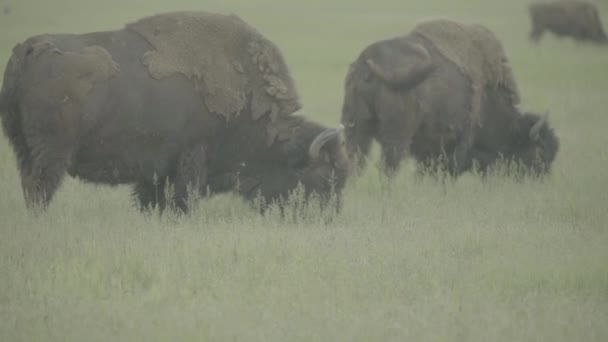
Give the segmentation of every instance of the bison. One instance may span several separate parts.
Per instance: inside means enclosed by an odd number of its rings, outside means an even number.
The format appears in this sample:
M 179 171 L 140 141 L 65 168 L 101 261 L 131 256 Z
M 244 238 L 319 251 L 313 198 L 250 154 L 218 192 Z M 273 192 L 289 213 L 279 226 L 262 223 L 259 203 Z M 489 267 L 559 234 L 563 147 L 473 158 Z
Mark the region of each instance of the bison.
M 5 70 L 3 86 L 0 95 L 0 112 L 3 128 L 16 157 L 27 208 L 46 208 L 66 174 L 87 182 L 112 185 L 130 184 L 141 209 L 156 207 L 162 211 L 171 202 L 178 211 L 189 212 L 188 195 L 193 191 L 201 193 L 238 190 L 246 199 L 261 195 L 269 202 L 280 199 L 301 184 L 309 194 L 316 193 L 323 198 L 339 194 L 348 174 L 348 164 L 341 128 L 328 128 L 295 114 L 301 107 L 296 89 L 280 51 L 273 43 L 236 16 L 201 12 L 170 12 L 144 18 L 117 30 L 79 34 L 48 34 L 34 36 L 15 46 Z M 173 187 L 173 198 L 165 198 L 164 187 Z
M 406 156 L 412 156 L 423 166 L 435 166 L 456 177 L 476 165 L 483 171 L 500 160 L 508 159 L 522 165 L 524 169 L 539 175 L 548 173 L 560 145 L 546 117 L 532 113 L 522 113 L 519 108 L 519 94 L 501 44 L 490 30 L 480 25 L 466 24 L 443 18 L 424 20 L 405 35 L 377 41 L 365 47 L 350 67 L 345 80 L 341 121 L 344 126 L 347 148 L 351 157 L 359 160 L 359 166 L 363 167 L 373 139 L 381 145 L 382 159 L 381 163 L 387 175 L 392 175 Z
M 545 32 L 550 31 L 558 37 L 564 37 L 568 36 L 581 41 L 588 41 L 603 44 L 608 43 L 608 39 L 603 28 L 596 5 L 593 3 L 586 1 L 566 0 L 568 1 L 542 2 L 530 4 L 528 10 L 531 23 L 531 29 L 529 36 L 533 42 L 538 43 Z

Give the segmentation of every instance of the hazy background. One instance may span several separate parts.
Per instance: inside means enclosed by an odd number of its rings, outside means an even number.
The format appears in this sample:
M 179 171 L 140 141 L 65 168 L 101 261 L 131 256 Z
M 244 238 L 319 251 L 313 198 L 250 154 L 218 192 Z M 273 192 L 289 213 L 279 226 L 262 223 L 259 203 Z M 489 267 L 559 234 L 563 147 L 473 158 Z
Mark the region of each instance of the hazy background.
M 157 0 L 137 1 L 37 0 L 0 0 L 0 64 L 2 71 L 14 45 L 34 34 L 95 31 L 121 28 L 125 23 L 162 11 L 194 9 L 237 14 L 280 46 L 295 78 L 304 105 L 302 113 L 327 125 L 338 124 L 343 93 L 343 80 L 349 63 L 371 42 L 407 32 L 418 20 L 437 15 L 486 25 L 500 37 L 512 63 L 525 109 L 549 112 L 561 144 L 552 176 L 544 182 L 516 182 L 496 176 L 484 181 L 470 175 L 445 185 L 414 177 L 410 162 L 392 185 L 386 186 L 373 165 L 347 188 L 343 214 L 327 226 L 316 215 L 303 214 L 294 222 L 284 222 L 274 215 L 259 216 L 238 199 L 227 194 L 201 204 L 189 219 L 146 217 L 134 210 L 127 188 L 94 187 L 66 179 L 47 213 L 36 218 L 26 214 L 14 159 L 5 137 L 0 138 L 0 341 L 190 341 L 214 340 L 279 341 L 317 340 L 380 341 L 607 341 L 608 333 L 608 49 L 546 36 L 538 47 L 530 44 L 526 36 L 530 28 L 526 0 L 403 0 L 211 1 Z M 598 1 L 606 28 L 608 21 L 608 2 Z

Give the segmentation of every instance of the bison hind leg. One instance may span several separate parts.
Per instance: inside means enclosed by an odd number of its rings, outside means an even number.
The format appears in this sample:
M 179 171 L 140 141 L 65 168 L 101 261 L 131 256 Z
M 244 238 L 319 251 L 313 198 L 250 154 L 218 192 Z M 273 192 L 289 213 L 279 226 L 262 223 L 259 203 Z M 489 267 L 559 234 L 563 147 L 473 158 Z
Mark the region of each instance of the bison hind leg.
M 46 146 L 32 150 L 32 156 L 25 157 L 27 160 L 22 161 L 22 166 L 20 170 L 22 188 L 27 208 L 31 210 L 45 210 L 59 187 L 71 162 L 71 150 L 59 148 L 55 150 L 50 146 Z

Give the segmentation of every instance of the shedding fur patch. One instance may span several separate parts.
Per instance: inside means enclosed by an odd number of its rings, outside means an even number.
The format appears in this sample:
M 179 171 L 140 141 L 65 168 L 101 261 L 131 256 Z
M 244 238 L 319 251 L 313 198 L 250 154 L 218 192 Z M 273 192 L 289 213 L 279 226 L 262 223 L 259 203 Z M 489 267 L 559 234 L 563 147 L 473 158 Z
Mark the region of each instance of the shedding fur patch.
M 511 67 L 502 45 L 498 38 L 489 30 L 482 25 L 472 24 L 465 24 L 448 19 L 441 18 L 424 21 L 418 24 L 413 31 L 423 36 L 434 44 L 443 56 L 458 66 L 463 74 L 470 78 L 472 86 L 473 95 L 471 113 L 473 121 L 480 124 L 480 115 L 482 96 L 485 87 L 490 87 L 495 89 L 499 87 L 505 89 L 510 97 L 510 101 L 515 105 L 519 104 L 520 98 Z
M 148 17 L 127 25 L 128 28 L 142 35 L 155 49 L 146 53 L 143 57 L 152 77 L 160 79 L 181 73 L 191 80 L 202 97 L 210 112 L 221 114 L 229 120 L 239 115 L 247 105 L 247 99 L 251 97 L 251 115 L 256 120 L 269 113 L 273 117 L 288 115 L 300 109 L 299 96 L 284 59 L 279 49 L 255 29 L 236 16 L 202 12 L 173 12 Z

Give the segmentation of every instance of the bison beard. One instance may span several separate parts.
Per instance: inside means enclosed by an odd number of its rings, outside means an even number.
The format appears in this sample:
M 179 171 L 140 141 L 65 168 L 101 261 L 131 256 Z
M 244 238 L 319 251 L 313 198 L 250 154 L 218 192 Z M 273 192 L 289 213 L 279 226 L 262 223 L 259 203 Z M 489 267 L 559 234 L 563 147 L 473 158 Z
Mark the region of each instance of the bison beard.
M 558 141 L 548 123 L 538 115 L 521 113 L 518 108 L 519 97 L 514 78 L 501 44 L 490 31 L 478 25 L 470 25 L 445 19 L 435 19 L 420 23 L 409 34 L 375 42 L 366 47 L 352 64 L 346 77 L 342 116 L 348 148 L 352 158 L 358 158 L 362 168 L 374 138 L 382 147 L 382 166 L 388 176 L 396 172 L 403 158 L 412 156 L 423 165 L 439 165 L 434 170 L 444 170 L 455 176 L 470 169 L 476 160 L 484 171 L 502 157 L 524 164 L 524 169 L 540 174 L 548 172 L 558 149 Z
M 141 208 L 158 207 L 162 210 L 171 201 L 179 211 L 188 212 L 188 187 L 204 195 L 208 187 L 223 192 L 233 190 L 233 184 L 216 181 L 238 173 L 270 200 L 286 194 L 300 183 L 310 191 L 328 197 L 327 180 L 334 174 L 339 176 L 335 190 L 339 192 L 349 169 L 341 140 L 342 130 L 324 127 L 291 114 L 299 108 L 298 97 L 282 56 L 273 44 L 234 16 L 182 12 L 147 18 L 138 23 L 157 23 L 156 39 L 148 39 L 131 25 L 121 30 L 83 34 L 43 35 L 32 37 L 15 47 L 6 68 L 0 99 L 2 125 L 16 155 L 27 206 L 47 208 L 65 173 L 89 182 L 112 185 L 131 184 Z M 208 30 L 206 39 L 169 47 L 188 49 L 184 53 L 176 52 L 178 59 L 192 52 L 215 54 L 201 63 L 185 69 L 166 70 L 162 75 L 155 73 L 158 66 L 149 57 L 165 51 L 158 39 L 193 37 L 179 32 L 175 24 L 184 17 L 197 18 L 183 28 L 200 33 L 210 27 L 204 23 L 231 29 L 241 39 L 249 39 L 262 50 L 238 50 L 223 48 L 221 35 Z M 225 107 L 225 94 L 240 93 L 244 101 L 237 103 L 239 108 Z M 164 198 L 163 187 L 172 185 L 174 198 Z M 196 75 L 187 75 L 179 70 L 198 70 Z M 226 65 L 241 65 L 236 69 L 225 70 Z M 213 90 L 204 82 L 210 76 Z M 247 81 L 234 83 L 227 81 L 241 78 Z M 272 86 L 286 86 L 274 92 Z M 154 60 L 162 62 L 164 57 L 158 56 Z M 241 195 L 249 196 L 244 188 Z M 182 58 L 179 63 L 190 61 Z

